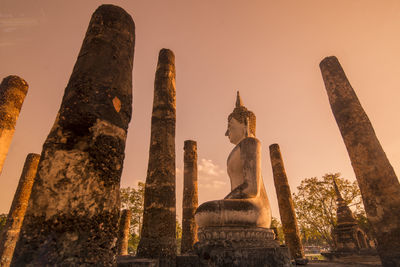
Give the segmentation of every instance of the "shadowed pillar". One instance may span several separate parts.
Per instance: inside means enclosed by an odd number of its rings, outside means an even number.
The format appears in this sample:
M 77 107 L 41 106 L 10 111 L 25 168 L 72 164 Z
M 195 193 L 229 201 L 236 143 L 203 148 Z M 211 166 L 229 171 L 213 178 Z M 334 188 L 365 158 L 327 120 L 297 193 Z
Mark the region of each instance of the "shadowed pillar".
M 146 182 L 145 186 L 143 222 L 142 231 L 137 253 L 138 257 L 149 258 L 159 258 L 162 266 L 174 265 L 176 254 L 176 202 L 175 189 L 176 185 L 175 166 L 175 133 L 176 111 L 175 97 L 176 93 L 175 88 L 175 58 L 173 52 L 167 49 L 162 49 L 159 54 L 154 86 L 154 97 L 151 124 L 151 133 L 148 168 Z
M 40 157 L 40 155 L 31 153 L 27 155 L 21 176 L 19 182 L 10 210 L 8 214 L 6 223 L 2 231 L 0 242 L 0 266 L 6 267 L 10 265 L 15 246 L 17 241 L 28 203 L 30 196 Z
M 5 77 L 0 85 L 0 173 L 1 173 L 5 159 L 7 155 L 9 147 L 10 146 L 15 129 L 16 123 L 23 103 L 28 90 L 28 84 L 21 78 L 17 76 L 12 75 Z
M 377 249 L 384 266 L 400 266 L 400 184 L 391 165 L 376 136 L 373 128 L 357 97 L 336 57 L 328 57 L 321 61 L 320 66 L 322 75 L 328 95 L 331 107 L 345 144 L 357 179 L 359 185 L 368 219 L 374 230 L 378 243 Z
M 181 253 L 188 253 L 193 251 L 193 246 L 197 241 L 197 226 L 195 220 L 195 213 L 198 206 L 198 194 L 197 179 L 198 175 L 197 170 L 197 142 L 190 140 L 186 140 L 184 143 L 184 181 L 183 200 L 182 207 L 183 211 L 182 224 L 182 230 Z
M 283 228 L 286 244 L 289 248 L 291 254 L 294 259 L 300 260 L 305 258 L 304 253 L 303 247 L 301 242 L 300 233 L 298 228 L 297 221 L 290 189 L 288 182 L 280 149 L 278 144 L 273 144 L 269 147 L 275 187 L 278 200 L 279 210 Z
M 102 5 L 93 14 L 74 68 L 64 94 L 60 109 L 55 122 L 43 146 L 42 154 L 28 207 L 12 262 L 12 266 L 115 266 L 117 253 L 116 242 L 118 227 L 120 201 L 119 196 L 120 183 L 128 125 L 131 118 L 132 106 L 132 76 L 134 45 L 134 23 L 130 15 L 117 6 Z
M 119 225 L 118 246 L 118 255 L 128 255 L 128 247 L 129 235 L 130 223 L 132 215 L 132 214 L 131 210 L 127 209 L 126 209 L 122 211 L 122 212 Z

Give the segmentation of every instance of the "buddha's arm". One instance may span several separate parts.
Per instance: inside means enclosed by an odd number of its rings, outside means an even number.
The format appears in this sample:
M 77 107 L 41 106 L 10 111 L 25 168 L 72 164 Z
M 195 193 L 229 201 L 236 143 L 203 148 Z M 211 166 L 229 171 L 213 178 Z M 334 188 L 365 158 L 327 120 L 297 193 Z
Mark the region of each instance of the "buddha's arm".
M 244 179 L 248 186 L 242 191 L 249 197 L 255 197 L 258 192 L 258 186 L 259 180 L 261 176 L 261 145 L 259 141 L 255 138 L 245 138 L 241 143 L 240 151 L 243 168 Z
M 246 187 L 247 187 L 247 183 L 243 183 L 230 192 L 224 199 L 241 199 L 250 198 L 243 192 Z
M 252 198 L 257 196 L 258 190 L 258 182 L 261 175 L 261 145 L 259 141 L 255 138 L 245 138 L 239 145 L 240 147 L 240 152 L 241 162 L 243 167 L 244 183 L 235 188 L 232 192 L 225 197 L 225 199 L 237 199 Z

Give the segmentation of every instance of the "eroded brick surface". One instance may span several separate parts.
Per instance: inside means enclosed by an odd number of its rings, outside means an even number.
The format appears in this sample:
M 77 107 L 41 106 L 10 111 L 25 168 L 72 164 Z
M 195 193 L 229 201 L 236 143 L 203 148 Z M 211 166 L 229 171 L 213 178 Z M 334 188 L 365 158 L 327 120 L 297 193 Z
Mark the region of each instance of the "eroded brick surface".
M 159 54 L 158 63 L 155 77 L 153 109 L 151 124 L 151 133 L 148 168 L 145 189 L 143 224 L 140 243 L 139 243 L 137 255 L 143 258 L 160 258 L 160 266 L 173 266 L 175 261 L 176 253 L 176 202 L 175 189 L 176 185 L 175 168 L 175 132 L 176 112 L 175 65 L 175 58 L 173 52 L 167 49 L 162 49 Z
M 328 95 L 331 107 L 345 144 L 358 182 L 367 216 L 375 232 L 378 243 L 377 249 L 384 266 L 400 266 L 400 185 L 395 173 L 380 144 L 377 138 L 371 123 L 367 115 L 362 107 L 339 62 L 336 57 L 328 57 L 320 62 L 320 68 Z
M 27 155 L 21 176 L 19 182 L 7 219 L 6 223 L 1 233 L 2 233 L 0 243 L 0 265 L 4 267 L 9 266 L 14 252 L 15 247 L 26 211 L 32 188 L 36 174 L 40 156 L 40 155 L 32 153 Z
M 130 15 L 120 8 L 112 5 L 102 5 L 93 14 L 77 60 L 65 91 L 62 103 L 56 120 L 44 144 L 33 189 L 12 264 L 14 266 L 79 266 L 84 265 L 115 266 L 120 201 L 119 197 L 120 179 L 124 157 L 125 142 L 132 109 L 132 76 L 135 30 L 134 23 Z M 115 108 L 116 98 L 120 101 L 118 108 Z
M 15 128 L 17 119 L 18 119 L 21 108 L 28 90 L 28 85 L 25 80 L 19 77 L 14 75 L 9 76 L 5 77 L 0 85 L 0 173 L 1 173 L 5 159 L 7 155 L 9 147 L 11 143 Z
M 198 176 L 197 169 L 197 142 L 190 140 L 186 140 L 184 143 L 184 181 L 183 196 L 182 209 L 183 207 L 182 229 L 181 254 L 188 253 L 193 251 L 193 246 L 197 241 L 197 226 L 195 220 L 195 213 L 198 206 L 198 191 L 197 180 Z
M 304 258 L 304 252 L 300 236 L 300 232 L 298 228 L 297 221 L 290 189 L 288 182 L 280 149 L 278 144 L 273 144 L 269 147 L 275 187 L 278 200 L 279 210 L 286 244 L 289 248 L 291 255 L 294 259 L 299 259 Z
M 118 255 L 128 255 L 128 246 L 129 236 L 130 222 L 132 215 L 132 214 L 131 210 L 126 209 L 122 211 L 119 223 L 118 245 Z

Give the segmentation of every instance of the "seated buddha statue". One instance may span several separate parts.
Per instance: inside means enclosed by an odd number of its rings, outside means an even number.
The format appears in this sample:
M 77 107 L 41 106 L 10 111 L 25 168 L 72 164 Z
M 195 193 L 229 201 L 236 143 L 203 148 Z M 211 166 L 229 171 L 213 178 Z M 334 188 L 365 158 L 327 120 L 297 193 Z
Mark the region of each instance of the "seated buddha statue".
M 228 158 L 227 163 L 227 171 L 231 184 L 231 192 L 224 199 L 211 201 L 206 202 L 199 206 L 194 217 L 199 228 L 216 227 L 224 226 L 227 227 L 256 227 L 269 228 L 271 221 L 271 212 L 261 173 L 261 144 L 259 140 L 255 138 L 256 118 L 253 112 L 244 107 L 238 91 L 237 95 L 236 106 L 228 118 L 228 128 L 225 135 L 229 137 L 230 142 L 235 145 Z

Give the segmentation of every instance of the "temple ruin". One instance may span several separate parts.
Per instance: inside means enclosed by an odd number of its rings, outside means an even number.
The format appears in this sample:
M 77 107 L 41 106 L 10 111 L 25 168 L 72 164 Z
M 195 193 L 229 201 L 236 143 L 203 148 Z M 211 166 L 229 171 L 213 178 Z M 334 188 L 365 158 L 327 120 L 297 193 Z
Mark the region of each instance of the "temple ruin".
M 321 60 L 320 67 L 325 85 L 332 111 L 338 125 L 349 155 L 360 189 L 367 217 L 373 228 L 377 239 L 377 249 L 382 261 L 383 266 L 399 266 L 400 260 L 400 183 L 390 163 L 377 138 L 372 125 L 367 115 L 362 107 L 341 66 L 337 58 L 333 56 Z
M 28 154 L 5 226 L 0 238 L 0 266 L 7 266 L 185 266 L 244 266 L 291 267 L 290 253 L 296 265 L 307 264 L 301 240 L 290 189 L 279 145 L 274 143 L 269 148 L 275 186 L 286 245 L 280 245 L 275 231 L 271 227 L 272 213 L 262 174 L 261 141 L 256 138 L 256 115 L 245 107 L 238 91 L 234 108 L 228 117 L 226 135 L 233 147 L 227 158 L 227 172 L 230 183 L 229 193 L 222 199 L 207 201 L 198 206 L 197 142 L 192 140 L 184 141 L 184 175 L 181 255 L 177 255 L 176 222 L 176 163 L 175 144 L 176 122 L 176 84 L 175 55 L 170 49 L 159 50 L 155 78 L 148 165 L 144 194 L 144 211 L 139 243 L 136 256 L 128 251 L 132 210 L 120 210 L 120 181 L 124 162 L 127 133 L 132 114 L 132 77 L 135 41 L 135 25 L 131 16 L 122 8 L 112 5 L 101 5 L 92 15 L 80 50 L 64 93 L 56 119 L 44 143 L 41 154 Z M 400 183 L 377 138 L 370 122 L 336 57 L 327 57 L 319 63 L 331 107 L 348 152 L 359 185 L 368 219 L 376 235 L 378 252 L 384 267 L 400 266 Z M 13 75 L 4 78 L 0 86 L 0 174 L 9 149 L 18 117 L 29 86 L 22 78 Z M 368 238 L 356 220 L 334 179 L 333 183 L 337 202 L 337 224 L 332 233 L 336 247 L 331 255 L 367 255 L 371 250 Z
M 116 240 L 120 210 L 119 194 L 120 180 L 124 159 L 125 142 L 132 111 L 132 73 L 135 38 L 135 26 L 131 16 L 119 7 L 111 5 L 102 5 L 93 13 L 80 51 L 68 84 L 55 122 L 43 146 L 41 157 L 28 206 L 11 266 L 75 266 L 82 265 L 115 266 L 117 253 Z
M 336 182 L 334 178 L 333 183 L 335 191 L 337 204 L 337 225 L 333 231 L 333 235 L 335 242 L 336 248 L 336 252 L 352 252 L 357 253 L 361 250 L 370 248 L 367 242 L 367 237 L 363 230 L 359 227 L 355 218 L 352 212 L 344 200 L 338 188 L 338 187 Z

